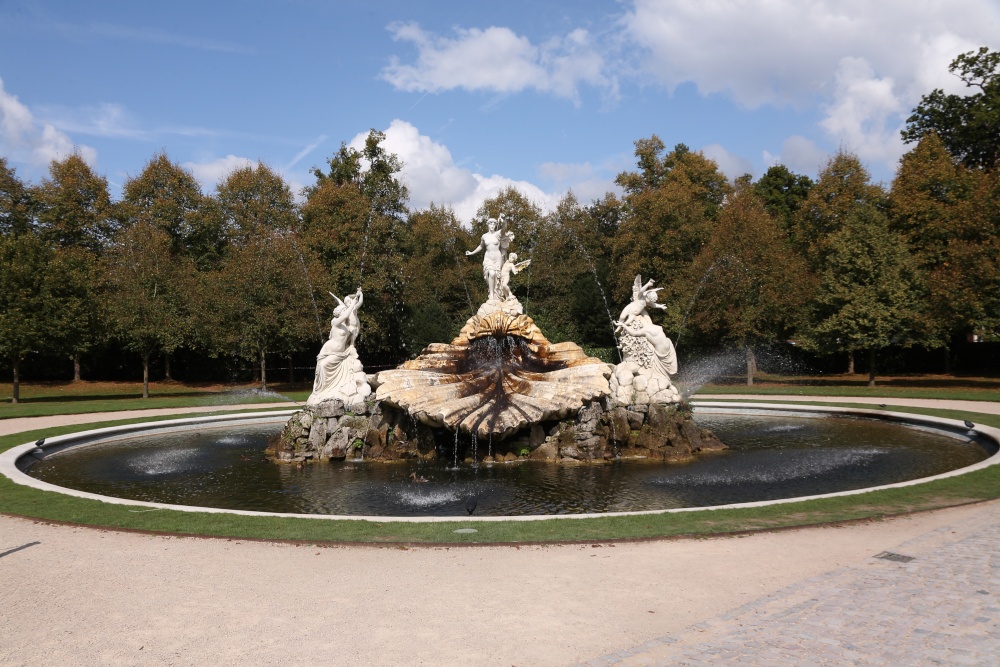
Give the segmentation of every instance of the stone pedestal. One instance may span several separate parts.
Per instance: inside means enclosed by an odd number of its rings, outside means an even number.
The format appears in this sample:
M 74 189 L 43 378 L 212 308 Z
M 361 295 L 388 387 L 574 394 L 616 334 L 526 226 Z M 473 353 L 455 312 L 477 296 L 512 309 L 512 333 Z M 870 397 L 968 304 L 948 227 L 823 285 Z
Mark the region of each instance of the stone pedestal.
M 561 464 L 598 464 L 621 460 L 636 460 L 652 462 L 675 462 L 689 460 L 699 453 L 726 449 L 725 445 L 710 432 L 699 427 L 684 404 L 665 405 L 610 406 L 607 401 L 590 402 L 567 419 L 537 423 L 504 440 L 473 440 L 467 435 L 456 438 L 454 433 L 418 422 L 393 406 L 375 401 L 348 406 L 338 401 L 328 401 L 315 406 L 308 406 L 291 417 L 282 433 L 267 451 L 271 457 L 282 462 L 300 462 L 350 459 L 383 462 L 418 459 L 475 462 L 543 461 Z

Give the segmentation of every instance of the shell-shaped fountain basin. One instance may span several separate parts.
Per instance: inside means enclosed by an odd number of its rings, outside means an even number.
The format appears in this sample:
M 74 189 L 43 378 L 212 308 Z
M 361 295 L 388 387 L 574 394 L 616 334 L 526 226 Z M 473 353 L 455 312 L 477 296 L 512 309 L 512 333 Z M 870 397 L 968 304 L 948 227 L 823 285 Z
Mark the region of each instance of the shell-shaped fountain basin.
M 402 409 L 423 423 L 486 438 L 502 439 L 539 422 L 575 415 L 585 404 L 608 395 L 611 366 L 594 357 L 590 357 L 575 343 L 550 343 L 530 317 L 497 311 L 484 316 L 472 316 L 451 344 L 431 344 L 416 358 L 395 369 L 378 373 L 376 398 Z

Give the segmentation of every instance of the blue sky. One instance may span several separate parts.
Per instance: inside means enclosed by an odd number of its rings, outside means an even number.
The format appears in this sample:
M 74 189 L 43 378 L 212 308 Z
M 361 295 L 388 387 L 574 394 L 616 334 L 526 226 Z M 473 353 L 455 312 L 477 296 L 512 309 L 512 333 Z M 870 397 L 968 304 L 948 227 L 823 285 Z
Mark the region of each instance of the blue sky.
M 0 0 L 0 152 L 29 183 L 44 178 L 50 160 L 78 150 L 110 182 L 113 195 L 159 150 L 192 171 L 208 193 L 232 168 L 260 160 L 277 169 L 296 190 L 311 183 L 310 167 L 320 165 L 344 142 L 357 144 L 371 127 L 387 133 L 387 147 L 401 156 L 414 209 L 432 202 L 452 206 L 467 221 L 484 199 L 510 183 L 548 210 L 571 188 L 584 204 L 612 189 L 616 173 L 634 167 L 633 141 L 656 134 L 670 147 L 681 142 L 712 157 L 731 179 L 745 172 L 758 176 L 777 161 L 812 177 L 838 147 L 858 153 L 876 179 L 889 183 L 904 147 L 897 133 L 920 96 L 938 86 L 955 93 L 965 89 L 946 67 L 957 54 L 985 45 L 1000 49 L 1000 4 L 993 0 L 765 0 L 608 0 L 469 2 L 378 0 L 354 3 L 313 0 L 126 2 L 53 0 Z

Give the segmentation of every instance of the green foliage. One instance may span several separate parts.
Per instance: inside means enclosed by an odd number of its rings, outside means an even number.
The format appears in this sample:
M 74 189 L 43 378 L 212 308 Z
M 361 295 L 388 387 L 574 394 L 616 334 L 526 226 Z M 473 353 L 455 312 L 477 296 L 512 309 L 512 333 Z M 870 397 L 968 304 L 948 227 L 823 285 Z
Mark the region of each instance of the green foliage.
M 216 198 L 228 238 L 235 244 L 245 243 L 250 236 L 271 231 L 287 232 L 294 228 L 297 220 L 297 211 L 290 188 L 280 175 L 264 164 L 259 163 L 254 167 L 248 166 L 234 170 L 218 185 Z
M 636 274 L 655 279 L 664 287 L 659 300 L 669 307 L 664 317 L 668 327 L 676 331 L 682 319 L 685 297 L 682 287 L 673 280 L 693 261 L 709 238 L 719 210 L 731 188 L 713 161 L 681 144 L 665 155 L 663 142 L 655 136 L 637 141 L 635 150 L 639 171 L 619 174 L 616 181 L 626 192 L 623 215 L 612 245 L 611 293 L 615 304 L 631 301 L 631 285 Z
M 328 291 L 340 296 L 354 292 L 360 285 L 365 295 L 364 304 L 359 313 L 361 333 L 357 346 L 363 361 L 370 363 L 374 359 L 397 363 L 407 356 L 406 343 L 403 334 L 407 327 L 403 296 L 406 254 L 409 243 L 409 231 L 405 219 L 408 191 L 395 177 L 402 165 L 397 157 L 386 152 L 381 145 L 385 135 L 372 130 L 361 153 L 345 146 L 329 161 L 330 172 L 326 174 L 316 168 L 317 183 L 306 190 L 307 200 L 302 209 L 301 237 L 304 252 L 311 257 L 310 274 L 321 300 L 329 303 Z
M 738 182 L 735 190 L 723 207 L 711 238 L 687 272 L 686 281 L 695 296 L 687 325 L 705 338 L 740 347 L 786 339 L 801 321 L 804 308 L 812 292 L 813 279 L 802 258 L 793 252 L 777 221 L 767 210 L 754 187 L 745 182 Z
M 405 261 L 404 299 L 409 311 L 407 320 L 406 343 L 412 356 L 432 342 L 448 342 L 455 336 L 468 317 L 475 313 L 478 303 L 473 303 L 471 288 L 481 282 L 480 271 L 474 262 L 469 261 L 464 252 L 475 245 L 468 231 L 459 224 L 452 210 L 432 205 L 426 210 L 413 213 L 409 219 L 408 246 Z
M 917 327 L 921 305 L 915 288 L 916 276 L 915 264 L 904 239 L 889 229 L 885 215 L 873 206 L 864 206 L 852 211 L 839 230 L 825 240 L 827 250 L 825 263 L 819 272 L 820 285 L 815 298 L 812 324 L 805 330 L 802 340 L 807 347 L 822 351 L 867 349 L 875 351 L 893 344 L 906 346 L 920 340 L 921 333 Z
M 821 171 L 818 180 L 802 203 L 792 222 L 791 239 L 796 250 L 805 255 L 814 271 L 823 265 L 828 251 L 827 242 L 830 237 L 842 229 L 848 219 L 860 208 L 869 207 L 884 208 L 886 204 L 886 195 L 882 188 L 872 184 L 870 175 L 857 156 L 844 151 L 840 151 L 832 157 Z
M 303 341 L 311 339 L 317 327 L 308 281 L 300 268 L 303 264 L 292 229 L 296 222 L 294 201 L 290 189 L 281 177 L 263 164 L 234 170 L 218 187 L 218 202 L 231 242 L 219 271 L 205 277 L 209 290 L 205 300 L 214 306 L 203 313 L 202 326 L 217 353 L 235 352 L 248 361 L 259 364 L 262 389 L 266 387 L 266 358 L 269 351 L 289 353 L 300 348 Z
M 74 154 L 61 161 L 53 161 L 50 165 L 50 177 L 43 180 L 33 193 L 38 204 L 38 222 L 46 241 L 56 246 L 82 248 L 98 256 L 109 242 L 114 229 L 113 211 L 106 179 L 94 173 L 78 154 Z
M 813 181 L 807 176 L 795 174 L 783 165 L 773 165 L 767 171 L 754 185 L 755 193 L 761 200 L 767 210 L 781 226 L 783 230 L 787 231 L 791 229 L 794 217 L 813 186 Z
M 123 198 L 118 207 L 118 215 L 123 225 L 130 226 L 140 223 L 154 226 L 167 234 L 171 240 L 170 253 L 190 258 L 199 269 L 209 268 L 219 260 L 225 241 L 222 221 L 212 202 L 205 199 L 193 175 L 169 160 L 165 153 L 157 153 L 139 175 L 127 180 L 123 188 Z
M 39 231 L 45 241 L 56 249 L 53 260 L 48 270 L 54 283 L 58 285 L 60 306 L 49 323 L 49 338 L 59 351 L 77 360 L 105 339 L 106 329 L 100 315 L 98 259 L 110 244 L 115 229 L 114 212 L 105 178 L 95 174 L 79 155 L 75 154 L 61 161 L 53 161 L 50 166 L 50 177 L 33 190 L 37 204 Z
M 33 227 L 34 203 L 29 190 L 17 176 L 14 168 L 8 166 L 7 159 L 0 155 L 0 236 L 15 236 L 25 233 Z
M 189 339 L 191 319 L 188 307 L 195 303 L 190 297 L 193 292 L 194 266 L 190 259 L 172 253 L 172 239 L 165 230 L 148 222 L 140 221 L 119 231 L 108 250 L 103 262 L 105 313 L 114 334 L 124 348 L 141 355 L 144 366 L 144 379 L 147 385 L 144 395 L 148 395 L 148 369 L 150 356 L 159 352 L 172 352 Z
M 47 272 L 53 253 L 37 234 L 27 232 L 18 235 L 0 236 L 0 355 L 13 362 L 16 376 L 19 362 L 30 352 L 44 349 L 46 345 L 46 321 L 55 309 L 56 304 L 52 298 L 51 287 Z
M 958 56 L 949 66 L 949 71 L 959 77 L 968 87 L 979 90 L 971 95 L 947 95 L 939 88 L 924 96 L 907 121 L 907 125 L 901 134 L 906 143 L 917 142 L 931 133 L 937 134 L 953 158 L 972 168 L 995 170 L 1000 163 L 1000 52 L 995 52 L 984 46 Z

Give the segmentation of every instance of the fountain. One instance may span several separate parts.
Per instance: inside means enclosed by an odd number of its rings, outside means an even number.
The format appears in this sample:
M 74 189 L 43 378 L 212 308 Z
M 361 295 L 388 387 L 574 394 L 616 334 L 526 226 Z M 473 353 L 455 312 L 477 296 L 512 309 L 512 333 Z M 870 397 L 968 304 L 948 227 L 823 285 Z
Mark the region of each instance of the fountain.
M 21 484 L 113 502 L 150 505 L 152 509 L 200 510 L 208 507 L 231 511 L 381 519 L 385 517 L 548 516 L 592 513 L 651 512 L 856 492 L 891 484 L 908 484 L 996 463 L 1000 431 L 961 422 L 892 412 L 806 406 L 709 403 L 691 407 L 672 382 L 679 368 L 673 343 L 649 315 L 659 307 L 655 282 L 636 275 L 631 299 L 613 324 L 622 360 L 615 366 L 586 355 L 576 343 L 550 343 L 510 290 L 510 280 L 529 265 L 506 251 L 513 238 L 501 219 L 493 220 L 473 255 L 481 251 L 489 295 L 451 343 L 435 343 L 398 368 L 367 376 L 354 348 L 364 296 L 360 289 L 336 303 L 329 335 L 318 355 L 314 389 L 303 409 L 295 412 L 226 415 L 122 426 L 47 438 L 0 453 L 0 472 Z M 317 461 L 340 461 L 331 465 L 305 465 Z M 728 447 L 702 426 L 721 434 Z M 697 454 L 726 449 L 713 457 Z
M 372 399 L 359 379 L 365 377 L 353 347 L 361 291 L 335 310 L 330 337 L 318 359 L 316 385 L 304 409 L 293 416 L 268 452 L 276 460 L 294 462 L 363 458 L 368 461 L 423 459 L 486 461 L 541 460 L 566 463 L 598 463 L 618 460 L 677 461 L 690 459 L 698 452 L 725 449 L 725 444 L 695 424 L 670 376 L 678 372 L 674 345 L 650 316 L 648 307 L 659 307 L 654 281 L 635 278 L 632 302 L 625 307 L 614 327 L 621 343 L 622 362 L 615 367 L 587 354 L 574 342 L 550 343 L 510 290 L 510 279 L 530 264 L 507 251 L 514 236 L 501 217 L 488 220 L 488 230 L 469 256 L 483 252 L 483 273 L 489 296 L 450 344 L 432 343 L 417 358 L 368 379 L 376 391 Z M 476 446 L 480 441 L 488 443 L 484 453 Z

